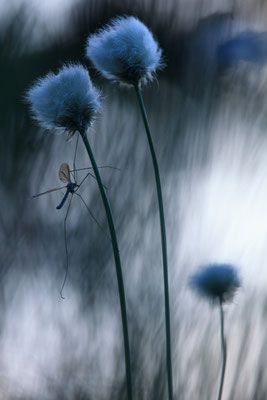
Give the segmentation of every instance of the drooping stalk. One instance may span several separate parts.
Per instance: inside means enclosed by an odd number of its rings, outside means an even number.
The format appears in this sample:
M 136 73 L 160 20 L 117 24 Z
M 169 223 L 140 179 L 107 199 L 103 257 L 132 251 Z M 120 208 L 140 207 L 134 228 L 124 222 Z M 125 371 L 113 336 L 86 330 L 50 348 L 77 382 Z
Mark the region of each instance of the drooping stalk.
M 98 185 L 100 191 L 106 214 L 112 243 L 115 263 L 116 269 L 119 294 L 121 311 L 123 334 L 124 341 L 125 361 L 127 388 L 128 400 L 132 400 L 132 388 L 131 373 L 130 350 L 127 318 L 125 294 L 123 279 L 119 250 L 117 238 L 114 224 L 111 210 L 102 181 L 97 164 L 94 157 L 92 150 L 87 137 L 86 133 L 81 130 L 80 132 L 85 146 L 91 162 Z
M 224 321 L 223 302 L 221 298 L 220 299 L 219 303 L 220 315 L 220 327 L 221 337 L 222 357 L 222 367 L 220 383 L 219 389 L 218 396 L 217 400 L 221 400 L 223 389 L 224 380 L 225 372 L 226 365 L 227 353 L 226 341 L 224 335 Z
M 158 201 L 160 221 L 161 234 L 162 250 L 163 266 L 164 286 L 165 308 L 166 341 L 167 374 L 168 376 L 168 386 L 169 400 L 173 400 L 173 386 L 172 369 L 171 346 L 170 312 L 169 301 L 168 269 L 167 248 L 166 232 L 165 223 L 163 203 L 161 186 L 160 177 L 157 159 L 155 152 L 151 134 L 147 116 L 141 92 L 139 85 L 134 85 L 138 99 L 139 104 L 141 111 L 146 133 L 152 158 L 156 183 Z

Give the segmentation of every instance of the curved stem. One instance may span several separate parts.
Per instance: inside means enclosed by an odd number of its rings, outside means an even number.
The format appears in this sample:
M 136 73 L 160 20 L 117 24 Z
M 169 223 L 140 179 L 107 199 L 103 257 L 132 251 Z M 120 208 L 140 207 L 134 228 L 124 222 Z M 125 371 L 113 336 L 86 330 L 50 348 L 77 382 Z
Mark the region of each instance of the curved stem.
M 221 333 L 221 337 L 222 357 L 222 367 L 220 384 L 219 389 L 218 396 L 217 400 L 221 400 L 223 388 L 225 372 L 226 365 L 227 353 L 226 341 L 224 335 L 224 314 L 223 310 L 222 299 L 220 299 L 219 308 L 220 306 L 220 313 Z
M 110 232 L 113 249 L 114 257 L 116 268 L 118 285 L 120 302 L 124 342 L 125 360 L 127 387 L 128 400 L 132 400 L 132 389 L 131 374 L 130 351 L 127 319 L 126 306 L 126 302 L 125 297 L 123 280 L 120 257 L 116 233 L 112 215 L 110 206 L 106 195 L 104 186 L 90 145 L 87 137 L 86 132 L 80 131 L 82 138 L 91 162 L 98 185 L 106 213 L 108 223 Z
M 161 235 L 162 247 L 163 267 L 164 285 L 165 307 L 166 340 L 167 373 L 168 375 L 168 386 L 169 400 L 173 400 L 173 387 L 172 370 L 171 347 L 170 315 L 169 298 L 168 273 L 167 247 L 166 234 L 164 212 L 161 185 L 158 164 L 154 148 L 147 116 L 141 92 L 139 86 L 135 84 L 134 88 L 135 87 L 142 115 L 146 133 L 152 158 L 155 176 L 157 192 L 159 211 L 160 221 Z

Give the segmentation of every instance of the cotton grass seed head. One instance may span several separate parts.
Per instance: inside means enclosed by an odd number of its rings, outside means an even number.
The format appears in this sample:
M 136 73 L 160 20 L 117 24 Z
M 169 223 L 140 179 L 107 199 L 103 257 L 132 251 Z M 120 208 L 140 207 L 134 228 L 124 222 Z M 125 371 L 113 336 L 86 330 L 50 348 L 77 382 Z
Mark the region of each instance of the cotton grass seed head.
M 78 130 L 87 130 L 91 125 L 94 119 L 96 112 L 100 109 L 100 104 L 99 100 L 100 94 L 93 86 L 87 70 L 81 64 L 69 64 L 62 67 L 57 74 L 51 73 L 47 74 L 44 78 L 39 79 L 27 93 L 26 99 L 31 105 L 31 109 L 33 116 L 44 129 L 55 130 L 58 134 L 68 130 L 69 138 Z
M 155 71 L 163 66 L 162 59 L 162 52 L 149 29 L 138 19 L 132 16 L 130 17 L 119 17 L 115 19 L 107 26 L 102 29 L 96 34 L 89 36 L 86 48 L 86 55 L 92 62 L 95 68 L 100 71 L 105 78 L 115 80 L 125 84 L 135 85 L 145 83 L 152 78 Z
M 210 264 L 204 266 L 197 272 L 192 276 L 190 282 L 190 286 L 194 289 L 200 294 L 203 295 L 213 301 L 218 300 L 222 302 L 228 301 L 232 299 L 236 291 L 241 285 L 240 280 L 238 276 L 237 270 L 231 265 L 225 264 Z

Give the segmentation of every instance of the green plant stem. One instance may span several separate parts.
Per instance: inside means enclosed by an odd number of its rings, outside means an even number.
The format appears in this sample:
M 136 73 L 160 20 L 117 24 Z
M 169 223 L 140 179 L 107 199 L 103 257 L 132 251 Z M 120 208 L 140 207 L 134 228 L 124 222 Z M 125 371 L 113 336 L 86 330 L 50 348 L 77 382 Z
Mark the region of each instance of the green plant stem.
M 141 92 L 139 85 L 134 85 L 135 88 L 142 115 L 146 133 L 152 158 L 155 176 L 157 192 L 159 211 L 160 220 L 161 236 L 162 247 L 163 267 L 164 285 L 165 307 L 166 340 L 167 373 L 168 375 L 168 386 L 169 400 L 173 400 L 173 387 L 172 370 L 171 347 L 170 315 L 169 298 L 168 273 L 167 247 L 166 234 L 164 212 L 161 185 L 158 164 L 154 148 L 151 134 L 147 116 Z
M 224 320 L 223 303 L 221 298 L 219 304 L 220 313 L 221 337 L 222 357 L 222 367 L 220 383 L 218 395 L 218 400 L 221 400 L 223 389 L 224 380 L 225 372 L 226 365 L 227 353 L 226 341 L 224 335 Z
M 80 131 L 82 138 L 91 162 L 98 185 L 106 213 L 108 223 L 110 232 L 113 249 L 114 257 L 116 268 L 118 285 L 120 302 L 122 322 L 124 343 L 126 376 L 128 400 L 132 400 L 132 389 L 131 372 L 130 351 L 128 329 L 127 319 L 126 304 L 124 288 L 120 257 L 116 233 L 110 206 L 105 191 L 99 171 L 90 145 L 87 137 L 86 132 Z

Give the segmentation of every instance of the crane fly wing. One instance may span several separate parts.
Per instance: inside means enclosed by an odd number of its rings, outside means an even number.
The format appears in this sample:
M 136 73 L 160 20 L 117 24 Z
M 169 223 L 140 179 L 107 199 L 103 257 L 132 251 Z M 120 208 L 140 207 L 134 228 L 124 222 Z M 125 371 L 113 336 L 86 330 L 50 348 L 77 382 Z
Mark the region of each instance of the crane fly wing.
M 71 183 L 70 173 L 70 169 L 68 164 L 66 163 L 62 163 L 59 170 L 59 178 L 62 182 L 67 183 Z
M 65 188 L 65 186 L 57 188 L 54 189 L 51 189 L 47 191 L 31 196 L 33 198 L 38 197 L 42 195 L 50 193 L 55 191 L 60 190 Z

